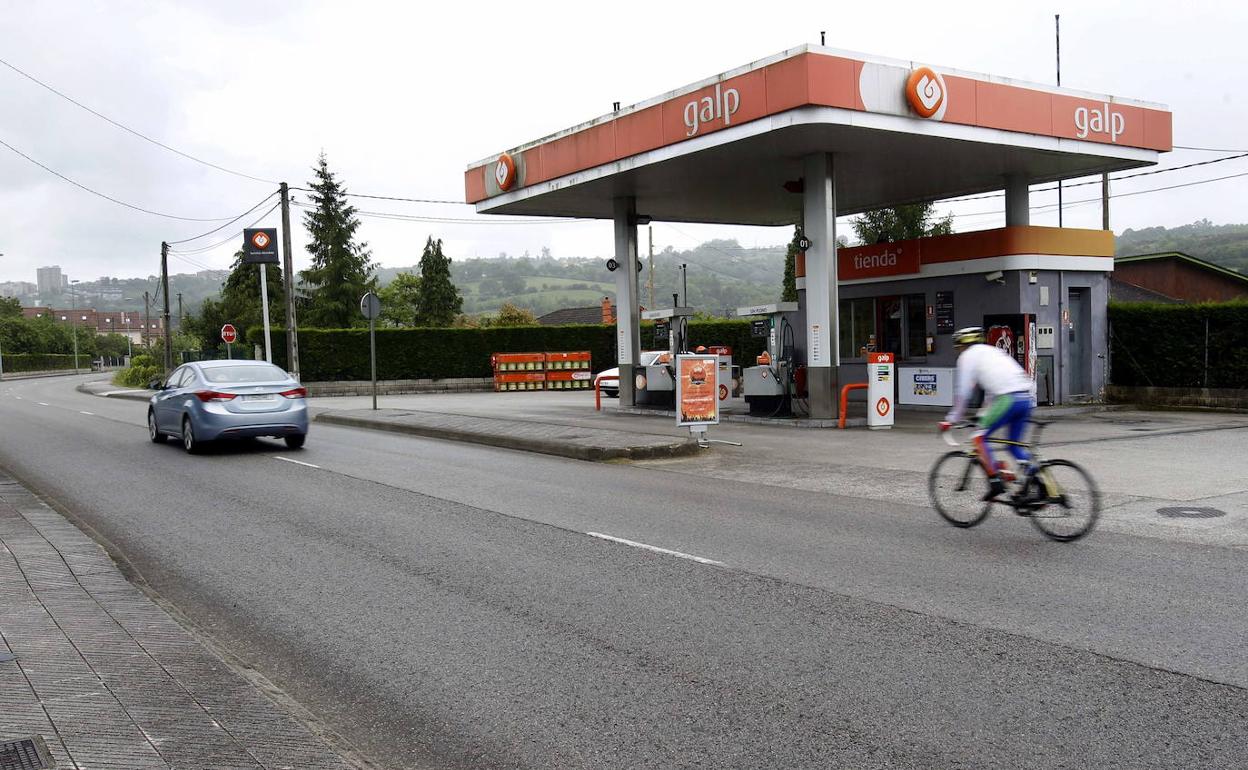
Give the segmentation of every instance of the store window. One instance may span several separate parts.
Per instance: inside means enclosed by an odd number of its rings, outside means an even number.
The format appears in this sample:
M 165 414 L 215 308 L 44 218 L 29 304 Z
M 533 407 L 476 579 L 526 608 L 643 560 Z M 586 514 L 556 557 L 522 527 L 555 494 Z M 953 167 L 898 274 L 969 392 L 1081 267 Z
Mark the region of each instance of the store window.
M 902 361 L 926 358 L 926 304 L 924 294 L 897 295 L 874 298 L 861 298 L 841 301 L 839 311 L 841 359 L 846 360 L 860 360 L 869 352 L 892 352 Z
M 840 304 L 839 319 L 840 355 L 842 359 L 855 359 L 864 357 L 864 351 L 871 350 L 876 343 L 875 320 L 875 301 L 872 297 L 863 299 L 842 300 Z

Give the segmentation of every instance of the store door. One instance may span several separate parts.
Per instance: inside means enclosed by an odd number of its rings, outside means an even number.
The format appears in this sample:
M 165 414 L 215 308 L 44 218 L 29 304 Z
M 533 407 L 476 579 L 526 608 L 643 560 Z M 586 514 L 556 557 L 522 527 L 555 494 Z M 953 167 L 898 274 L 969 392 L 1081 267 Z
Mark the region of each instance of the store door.
M 1067 307 L 1068 319 L 1066 319 L 1067 333 L 1067 344 L 1066 349 L 1069 395 L 1086 397 L 1092 394 L 1091 378 L 1090 293 L 1088 288 L 1069 289 Z

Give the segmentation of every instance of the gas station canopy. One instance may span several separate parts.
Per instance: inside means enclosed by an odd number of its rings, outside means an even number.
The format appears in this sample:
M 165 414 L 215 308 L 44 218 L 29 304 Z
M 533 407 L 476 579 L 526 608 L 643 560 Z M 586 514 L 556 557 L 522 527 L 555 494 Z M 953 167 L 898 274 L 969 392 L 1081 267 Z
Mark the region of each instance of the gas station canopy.
M 466 199 L 482 213 L 612 219 L 614 199 L 635 198 L 637 214 L 657 220 L 759 225 L 788 225 L 801 220 L 803 159 L 817 153 L 834 153 L 838 215 L 1002 189 L 1010 181 L 1034 184 L 1155 164 L 1159 153 L 1171 150 L 1171 114 L 1164 106 L 803 45 L 471 164 L 465 175 Z

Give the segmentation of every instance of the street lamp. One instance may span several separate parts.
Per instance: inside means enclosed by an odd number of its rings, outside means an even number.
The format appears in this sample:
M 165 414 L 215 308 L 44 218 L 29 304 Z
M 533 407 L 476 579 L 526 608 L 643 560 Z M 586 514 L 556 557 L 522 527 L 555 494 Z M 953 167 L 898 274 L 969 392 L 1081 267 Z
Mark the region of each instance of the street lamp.
M 71 306 L 71 319 L 73 339 L 74 355 L 74 366 L 75 374 L 77 374 L 79 369 L 78 348 L 78 344 L 76 332 L 77 325 L 76 312 L 76 301 L 74 285 L 80 282 L 77 280 L 70 280 Z

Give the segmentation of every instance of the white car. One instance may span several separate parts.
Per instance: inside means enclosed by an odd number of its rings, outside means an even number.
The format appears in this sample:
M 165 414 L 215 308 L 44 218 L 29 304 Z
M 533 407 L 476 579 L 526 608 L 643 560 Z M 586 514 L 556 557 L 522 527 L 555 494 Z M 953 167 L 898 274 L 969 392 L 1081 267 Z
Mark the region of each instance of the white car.
M 602 394 L 611 398 L 619 398 L 618 379 L 608 379 L 601 382 L 599 389 Z M 653 364 L 668 351 L 641 351 L 639 364 L 644 366 Z M 596 374 L 595 379 L 606 376 L 619 378 L 619 368 L 615 367 Z

